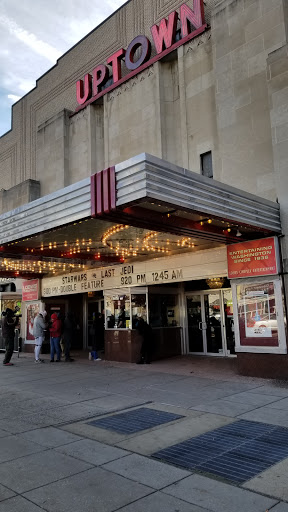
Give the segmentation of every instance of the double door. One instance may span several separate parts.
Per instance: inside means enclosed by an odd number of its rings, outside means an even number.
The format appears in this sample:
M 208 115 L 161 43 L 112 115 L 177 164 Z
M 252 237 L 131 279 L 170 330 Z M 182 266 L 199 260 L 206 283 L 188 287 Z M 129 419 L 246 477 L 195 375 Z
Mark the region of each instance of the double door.
M 234 327 L 232 297 L 231 289 L 225 290 L 213 290 L 194 293 L 186 296 L 187 316 L 187 332 L 188 352 L 205 355 L 215 355 L 226 356 L 231 354 L 235 354 L 235 346 Z

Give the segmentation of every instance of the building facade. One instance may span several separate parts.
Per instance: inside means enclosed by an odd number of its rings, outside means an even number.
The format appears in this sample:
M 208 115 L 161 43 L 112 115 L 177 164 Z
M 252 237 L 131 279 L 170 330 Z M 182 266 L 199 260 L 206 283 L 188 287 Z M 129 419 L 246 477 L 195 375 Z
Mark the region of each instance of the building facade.
M 28 301 L 27 306 L 59 308 L 62 312 L 78 309 L 82 347 L 89 347 L 89 325 L 95 308 L 106 310 L 106 357 L 134 361 L 139 351 L 139 340 L 134 330 L 133 318 L 140 315 L 148 319 L 156 331 L 158 357 L 182 353 L 236 355 L 241 373 L 279 377 L 288 375 L 286 312 L 288 253 L 287 147 L 288 105 L 287 2 L 283 0 L 224 0 L 218 1 L 130 0 L 62 57 L 53 68 L 38 80 L 35 88 L 12 107 L 12 130 L 0 138 L 1 275 L 41 279 L 37 301 Z M 230 245 L 243 268 L 238 272 L 228 269 Z M 127 313 L 126 329 L 117 329 L 117 316 L 123 304 Z

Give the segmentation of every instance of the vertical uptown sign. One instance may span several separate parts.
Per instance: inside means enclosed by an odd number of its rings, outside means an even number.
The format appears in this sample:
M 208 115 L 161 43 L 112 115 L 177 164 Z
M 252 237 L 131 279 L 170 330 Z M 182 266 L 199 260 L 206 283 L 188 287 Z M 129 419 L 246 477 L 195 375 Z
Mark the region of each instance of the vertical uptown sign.
M 106 63 L 100 64 L 89 73 L 84 76 L 84 80 L 81 79 L 77 81 L 76 88 L 78 107 L 76 111 L 80 110 L 117 87 L 156 62 L 166 55 L 195 37 L 204 31 L 207 26 L 204 20 L 204 13 L 203 0 L 194 0 L 192 9 L 184 3 L 180 8 L 178 13 L 174 10 L 167 18 L 163 18 L 159 24 L 154 24 L 151 28 L 151 32 L 156 54 L 152 59 L 152 45 L 150 40 L 145 35 L 140 35 L 133 39 L 126 50 L 122 48 L 107 58 Z M 124 61 L 128 73 L 122 78 L 122 61 Z M 107 87 L 107 82 L 111 79 L 113 83 Z

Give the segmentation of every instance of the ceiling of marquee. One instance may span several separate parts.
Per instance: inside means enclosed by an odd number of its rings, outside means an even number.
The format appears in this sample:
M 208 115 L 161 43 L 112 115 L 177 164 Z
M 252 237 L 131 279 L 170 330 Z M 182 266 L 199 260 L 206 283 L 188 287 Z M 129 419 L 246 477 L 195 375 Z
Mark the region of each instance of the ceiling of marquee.
M 237 241 L 266 236 L 251 227 L 241 226 L 218 219 L 205 217 L 195 213 L 173 210 L 164 205 L 147 202 L 137 206 L 136 210 L 128 209 L 114 213 L 114 218 L 107 220 L 90 218 L 46 232 L 20 240 L 6 244 L 0 248 L 0 275 L 16 275 L 28 277 L 39 276 L 47 276 L 99 266 L 150 259 L 157 257 L 167 257 L 172 255 L 209 249 Z M 195 232 L 195 223 L 199 230 Z M 193 228 L 190 235 L 190 223 Z

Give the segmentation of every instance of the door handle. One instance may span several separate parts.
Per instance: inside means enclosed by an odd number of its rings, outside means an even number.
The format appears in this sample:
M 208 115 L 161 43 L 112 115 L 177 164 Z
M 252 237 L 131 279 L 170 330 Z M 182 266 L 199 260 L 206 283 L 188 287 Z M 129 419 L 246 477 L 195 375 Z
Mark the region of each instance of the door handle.
M 199 322 L 199 327 L 198 325 L 199 330 L 202 330 L 200 331 L 207 329 L 207 326 L 206 322 Z

